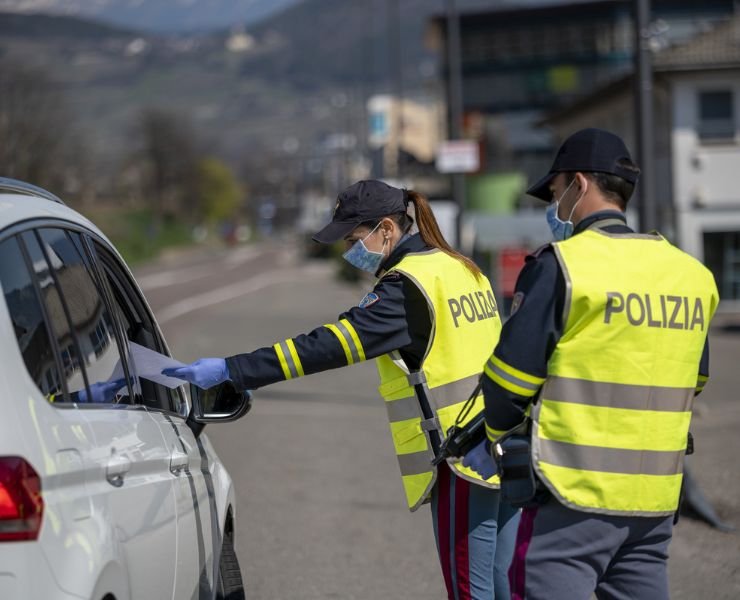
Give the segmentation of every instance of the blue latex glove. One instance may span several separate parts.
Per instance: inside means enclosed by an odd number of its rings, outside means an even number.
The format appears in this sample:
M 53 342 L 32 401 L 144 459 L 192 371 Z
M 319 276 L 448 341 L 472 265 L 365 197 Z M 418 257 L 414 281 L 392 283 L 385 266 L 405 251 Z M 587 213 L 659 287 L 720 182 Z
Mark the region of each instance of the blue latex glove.
M 187 381 L 203 389 L 208 389 L 230 379 L 230 377 L 225 359 L 221 358 L 203 358 L 183 367 L 175 368 L 167 368 L 162 371 L 163 375 Z
M 83 389 L 77 392 L 77 401 L 81 403 L 111 403 L 116 395 L 116 392 L 125 386 L 126 382 L 125 377 L 120 379 L 103 382 L 98 382 L 90 384 L 90 395 L 88 396 L 87 390 Z
M 497 465 L 487 448 L 486 440 L 484 440 L 476 446 L 464 456 L 462 462 L 463 466 L 468 467 L 480 475 L 483 479 L 487 480 L 497 473 Z

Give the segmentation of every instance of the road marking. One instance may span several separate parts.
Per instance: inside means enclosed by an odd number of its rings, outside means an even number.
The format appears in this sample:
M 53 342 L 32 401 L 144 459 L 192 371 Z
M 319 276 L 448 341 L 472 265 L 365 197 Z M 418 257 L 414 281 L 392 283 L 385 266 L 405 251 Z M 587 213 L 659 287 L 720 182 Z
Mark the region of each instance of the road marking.
M 135 278 L 140 288 L 146 292 L 176 284 L 186 283 L 212 275 L 217 271 L 223 272 L 223 265 L 216 269 L 213 264 L 192 266 L 174 270 L 167 270 Z M 226 256 L 221 264 L 226 263 L 228 271 L 264 254 L 265 250 L 250 247 L 233 252 Z
M 303 268 L 264 273 L 234 284 L 229 285 L 183 299 L 167 306 L 155 312 L 158 323 L 161 324 L 203 308 L 235 299 L 280 283 L 294 282 L 302 275 L 314 277 L 317 269 Z
M 258 391 L 254 399 L 254 407 L 250 413 L 249 419 L 260 416 L 297 417 L 335 418 L 340 417 L 370 417 L 377 416 L 380 422 L 385 422 L 384 418 L 385 412 L 381 400 L 376 404 L 352 404 L 351 401 L 346 403 L 334 403 L 317 401 L 267 400 L 260 402 Z

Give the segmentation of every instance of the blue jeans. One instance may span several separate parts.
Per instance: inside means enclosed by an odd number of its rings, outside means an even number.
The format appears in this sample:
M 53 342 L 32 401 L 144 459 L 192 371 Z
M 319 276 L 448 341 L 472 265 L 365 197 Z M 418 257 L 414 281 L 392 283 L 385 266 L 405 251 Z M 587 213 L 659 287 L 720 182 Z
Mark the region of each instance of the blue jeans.
M 432 493 L 432 513 L 436 543 L 449 600 L 510 600 L 508 573 L 513 554 L 520 512 L 501 500 L 499 491 L 474 484 L 454 475 L 445 462 L 438 467 L 438 478 Z

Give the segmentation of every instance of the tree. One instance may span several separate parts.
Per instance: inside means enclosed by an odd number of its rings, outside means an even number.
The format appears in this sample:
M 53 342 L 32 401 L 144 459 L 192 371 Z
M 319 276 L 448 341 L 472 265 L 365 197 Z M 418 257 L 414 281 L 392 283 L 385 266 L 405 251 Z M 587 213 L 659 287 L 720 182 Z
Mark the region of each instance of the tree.
M 86 165 L 84 158 L 84 145 L 72 125 L 72 119 L 62 94 L 44 70 L 3 58 L 0 62 L 0 147 L 0 175 L 26 181 L 59 192 L 82 193 L 84 186 L 83 177 Z
M 228 166 L 218 159 L 210 158 L 202 158 L 197 165 L 197 189 L 201 216 L 206 222 L 213 223 L 232 219 L 236 214 L 239 207 L 243 192 Z
M 147 201 L 153 205 L 158 218 L 175 216 L 184 217 L 192 214 L 196 203 L 194 191 L 197 179 L 198 139 L 189 122 L 183 117 L 158 109 L 146 109 L 139 116 L 136 130 L 140 143 L 139 151 L 144 172 L 143 183 L 143 191 Z

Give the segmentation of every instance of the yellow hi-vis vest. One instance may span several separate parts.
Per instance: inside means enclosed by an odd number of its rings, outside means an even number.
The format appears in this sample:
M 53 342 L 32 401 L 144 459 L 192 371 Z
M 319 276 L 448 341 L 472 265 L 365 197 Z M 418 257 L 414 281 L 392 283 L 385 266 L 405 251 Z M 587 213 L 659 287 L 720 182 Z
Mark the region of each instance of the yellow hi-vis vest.
M 476 387 L 486 360 L 497 343 L 502 328 L 496 302 L 488 279 L 483 276 L 477 279 L 462 262 L 438 250 L 407 254 L 390 272 L 401 272 L 420 289 L 427 301 L 432 325 L 431 336 L 419 371 L 410 372 L 397 352 L 379 357 L 377 363 L 381 381 L 379 392 L 384 398 L 409 508 L 413 511 L 427 501 L 436 478 L 436 468 L 430 465 L 434 455 L 429 436 L 431 430 L 439 431 L 440 441 L 455 421 L 462 407 Z M 474 472 L 451 460 L 450 465 L 457 475 L 479 484 L 494 488 L 498 487 L 498 477 L 484 481 Z M 422 388 L 435 416 L 427 420 L 423 415 L 415 385 Z M 463 424 L 483 410 L 483 394 L 478 397 Z
M 699 262 L 670 244 L 658 234 L 616 234 L 590 229 L 553 246 L 566 281 L 564 332 L 548 363 L 548 376 L 532 412 L 533 463 L 540 478 L 562 504 L 580 511 L 627 516 L 660 516 L 674 513 L 678 505 L 684 455 L 700 361 L 709 325 L 719 300 L 713 275 Z

